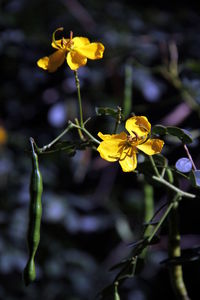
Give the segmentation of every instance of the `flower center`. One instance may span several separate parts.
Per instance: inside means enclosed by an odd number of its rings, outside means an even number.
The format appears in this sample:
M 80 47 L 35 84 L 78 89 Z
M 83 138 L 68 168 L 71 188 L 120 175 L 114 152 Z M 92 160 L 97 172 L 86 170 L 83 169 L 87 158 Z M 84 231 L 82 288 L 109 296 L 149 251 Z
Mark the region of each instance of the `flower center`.
M 72 41 L 73 37 L 73 33 L 74 32 L 70 31 L 70 38 L 71 39 L 67 40 L 64 38 L 62 38 L 61 42 L 61 46 L 65 48 L 65 49 L 69 51 L 72 50 L 73 50 L 73 48 L 74 42 Z
M 61 40 L 61 44 L 57 43 L 58 40 L 56 40 L 55 35 L 58 31 L 63 31 L 63 29 L 65 28 L 62 27 L 58 28 L 53 32 L 52 39 L 53 42 L 58 48 L 69 51 L 72 50 L 73 50 L 74 45 L 73 38 L 73 33 L 74 32 L 70 31 L 70 37 L 69 39 L 65 39 L 64 36 Z
M 127 146 L 131 146 L 131 147 L 145 143 L 149 138 L 149 135 L 140 137 L 138 135 L 136 132 L 132 131 L 132 134 L 134 135 L 128 135 L 127 138 Z
M 127 139 L 128 143 L 133 144 L 131 143 L 136 143 L 137 142 L 139 138 L 137 134 L 134 132 L 133 131 L 134 136 L 130 135 L 127 136 Z

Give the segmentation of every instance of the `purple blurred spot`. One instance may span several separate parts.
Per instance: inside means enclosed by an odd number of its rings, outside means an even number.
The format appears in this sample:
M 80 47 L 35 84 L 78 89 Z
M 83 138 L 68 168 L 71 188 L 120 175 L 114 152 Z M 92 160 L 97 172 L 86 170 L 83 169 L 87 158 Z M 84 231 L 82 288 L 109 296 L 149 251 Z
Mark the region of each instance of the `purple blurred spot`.
M 51 125 L 55 127 L 61 127 L 66 123 L 67 117 L 67 110 L 63 103 L 59 103 L 57 104 L 56 104 L 52 107 L 50 109 L 48 113 L 48 120 Z
M 155 102 L 159 100 L 164 90 L 164 85 L 159 82 L 152 77 L 150 73 L 149 73 L 145 70 L 139 69 L 135 69 L 133 73 L 133 85 L 135 85 L 143 94 L 146 100 L 150 102 Z
M 183 122 L 188 116 L 189 114 L 190 116 L 191 111 L 190 107 L 185 103 L 181 103 L 181 104 L 174 108 L 172 112 L 170 113 L 160 121 L 164 125 L 176 126 Z
M 60 220 L 65 216 L 65 212 L 66 212 L 65 208 L 62 202 L 58 200 L 54 201 L 51 201 L 46 208 L 45 213 L 45 219 L 55 222 Z
M 160 96 L 160 90 L 158 86 L 154 81 L 150 80 L 146 80 L 144 83 L 143 87 L 142 88 L 143 94 L 148 101 L 151 102 L 157 102 L 155 101 L 159 100 Z

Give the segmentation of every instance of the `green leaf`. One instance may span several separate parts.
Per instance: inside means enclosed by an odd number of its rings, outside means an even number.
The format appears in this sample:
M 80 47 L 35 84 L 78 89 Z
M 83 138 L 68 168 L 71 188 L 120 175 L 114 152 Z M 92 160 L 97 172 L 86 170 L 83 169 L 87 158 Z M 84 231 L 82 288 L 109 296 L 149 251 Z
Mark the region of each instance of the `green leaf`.
M 186 133 L 183 129 L 173 126 L 167 126 L 167 132 L 169 135 L 176 136 L 180 141 L 181 139 L 182 143 L 187 144 L 194 142 L 193 141 L 190 135 L 188 134 L 190 133 Z
M 76 152 L 76 150 L 84 150 L 88 147 L 92 147 L 93 145 L 91 142 L 87 141 L 63 141 L 55 144 L 49 149 L 45 150 L 45 153 L 50 153 L 63 151 L 64 152 L 69 156 L 74 156 Z
M 165 126 L 161 125 L 156 125 L 152 127 L 152 129 L 151 133 L 157 135 L 165 135 L 167 132 L 167 128 Z
M 168 259 L 165 260 L 160 262 L 160 264 L 165 264 L 167 266 L 178 265 L 182 265 L 186 263 L 195 261 L 200 259 L 199 255 L 195 254 L 191 254 L 190 256 L 186 257 L 187 256 L 182 256 L 174 258 Z
M 111 116 L 116 119 L 120 118 L 119 117 L 119 113 L 120 115 L 122 120 L 124 120 L 124 117 L 120 110 L 118 108 L 102 107 L 96 107 L 95 110 L 97 115 L 100 116 L 105 116 L 103 115 Z
M 192 262 L 200 259 L 199 247 L 193 247 L 195 248 L 190 248 L 182 250 L 181 255 L 182 256 L 170 258 L 164 260 L 159 263 L 163 264 L 166 264 L 167 266 L 174 265 L 178 265 Z

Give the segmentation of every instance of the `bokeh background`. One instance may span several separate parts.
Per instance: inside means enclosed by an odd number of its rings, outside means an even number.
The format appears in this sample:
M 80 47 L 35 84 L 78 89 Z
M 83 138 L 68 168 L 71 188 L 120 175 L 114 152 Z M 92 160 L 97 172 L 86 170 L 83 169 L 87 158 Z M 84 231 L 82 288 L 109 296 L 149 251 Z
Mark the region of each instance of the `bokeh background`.
M 131 111 L 138 115 L 146 115 L 152 124 L 175 125 L 193 132 L 195 137 L 190 150 L 197 167 L 200 168 L 199 143 L 200 64 L 200 22 L 199 7 L 185 6 L 180 1 L 158 7 L 159 2 L 146 6 L 142 2 L 124 1 L 60 0 L 56 1 L 38 0 L 1 0 L 0 21 L 0 64 L 1 68 L 0 107 L 0 299 L 10 299 L 87 300 L 94 299 L 98 292 L 111 282 L 114 275 L 109 268 L 130 253 L 129 243 L 138 239 L 143 228 L 144 204 L 143 182 L 138 180 L 136 174 L 123 174 L 118 164 L 110 164 L 102 160 L 96 152 L 91 150 L 79 151 L 72 158 L 61 152 L 40 156 L 40 166 L 44 181 L 43 208 L 41 240 L 36 258 L 37 281 L 26 288 L 22 280 L 22 273 L 27 259 L 26 234 L 28 222 L 29 180 L 31 169 L 31 161 L 28 153 L 30 136 L 34 137 L 39 146 L 43 146 L 55 138 L 66 126 L 69 119 L 73 120 L 77 115 L 77 97 L 73 73 L 65 63 L 56 73 L 50 74 L 38 68 L 35 62 L 41 57 L 54 52 L 50 44 L 53 31 L 60 26 L 64 27 L 66 36 L 71 29 L 75 36 L 86 36 L 92 41 L 101 41 L 105 46 L 105 54 L 103 59 L 98 61 L 89 61 L 87 65 L 79 70 L 84 112 L 84 118 L 92 117 L 87 126 L 95 136 L 100 131 L 105 133 L 113 130 L 115 123 L 110 116 L 98 117 L 95 112 L 95 106 L 124 107 L 125 75 L 128 66 L 131 76 L 132 94 Z M 159 262 L 167 257 L 167 229 L 163 228 L 160 243 L 151 247 L 147 260 L 137 277 L 126 281 L 120 290 L 122 300 L 175 299 L 169 280 L 168 269 Z M 200 232 L 199 205 L 197 200 L 183 200 L 180 209 L 180 221 L 183 249 L 200 245 Z M 159 67 L 169 62 L 170 53 L 169 44 L 177 47 L 181 82 L 193 98 L 193 105 L 188 104 L 187 97 L 159 72 Z M 199 299 L 200 262 L 197 260 L 184 265 L 185 281 L 192 299 Z M 164 152 L 172 167 L 180 156 L 186 156 L 183 147 L 176 141 L 167 140 Z M 166 199 L 164 194 L 158 187 L 155 192 L 155 204 L 158 208 Z M 73 131 L 63 138 L 66 140 L 78 139 L 77 132 Z M 189 191 L 188 183 L 181 181 L 183 187 Z

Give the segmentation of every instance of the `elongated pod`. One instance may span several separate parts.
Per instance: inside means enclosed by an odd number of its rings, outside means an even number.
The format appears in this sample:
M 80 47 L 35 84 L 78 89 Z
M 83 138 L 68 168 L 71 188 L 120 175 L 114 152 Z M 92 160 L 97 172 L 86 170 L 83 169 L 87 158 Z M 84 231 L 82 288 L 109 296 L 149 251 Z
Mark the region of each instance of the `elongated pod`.
M 36 279 L 35 263 L 34 260 L 37 249 L 39 244 L 40 238 L 40 229 L 42 210 L 42 206 L 41 199 L 43 187 L 42 180 L 42 176 L 39 169 L 38 159 L 38 155 L 35 151 L 33 138 L 30 138 L 32 158 L 32 171 L 30 181 L 30 194 L 29 217 L 29 221 L 27 237 L 29 256 L 27 264 L 24 270 L 24 280 L 26 286 Z

